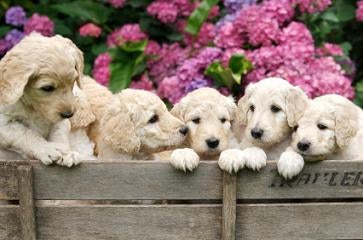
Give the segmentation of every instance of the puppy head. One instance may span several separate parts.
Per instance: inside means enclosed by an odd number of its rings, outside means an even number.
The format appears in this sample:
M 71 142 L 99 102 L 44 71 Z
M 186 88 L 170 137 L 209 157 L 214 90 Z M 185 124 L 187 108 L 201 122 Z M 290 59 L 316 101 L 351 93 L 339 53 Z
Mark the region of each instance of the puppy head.
M 164 103 L 153 93 L 141 90 L 127 89 L 114 96 L 113 102 L 106 111 L 105 115 L 101 121 L 102 134 L 106 143 L 110 145 L 115 151 L 122 151 L 131 154 L 140 152 L 147 153 L 153 153 L 172 148 L 178 146 L 185 140 L 188 130 L 182 122 L 169 113 Z
M 286 81 L 280 78 L 268 78 L 256 83 L 248 86 L 243 97 L 238 101 L 237 122 L 245 126 L 245 130 L 244 137 L 246 137 L 254 144 L 258 146 L 265 147 L 271 146 L 287 138 L 291 132 L 291 128 L 297 124 L 297 120 L 301 117 L 307 105 L 308 99 L 304 92 L 300 88 L 292 86 Z
M 358 112 L 357 108 L 353 103 L 341 96 L 332 94 L 316 98 L 311 101 L 302 118 L 298 121 L 298 125 L 293 134 L 292 147 L 298 152 L 308 158 L 320 158 L 338 151 L 346 147 L 358 131 Z
M 213 156 L 217 155 L 222 151 L 228 148 L 229 140 L 231 132 L 231 122 L 234 118 L 236 107 L 233 99 L 224 96 L 214 89 L 210 88 L 201 88 L 190 93 L 178 102 L 171 111 L 171 113 L 186 123 L 190 131 L 187 141 L 191 148 L 199 154 L 206 156 Z
M 51 122 L 56 122 L 63 118 L 68 118 L 72 116 L 74 111 L 74 99 L 72 91 L 75 82 L 78 82 L 83 72 L 83 58 L 82 53 L 70 40 L 60 36 L 46 37 L 34 33 L 26 37 L 6 54 L 0 62 L 0 105 L 6 105 L 13 104 L 20 100 L 32 111 L 38 112 L 46 119 Z

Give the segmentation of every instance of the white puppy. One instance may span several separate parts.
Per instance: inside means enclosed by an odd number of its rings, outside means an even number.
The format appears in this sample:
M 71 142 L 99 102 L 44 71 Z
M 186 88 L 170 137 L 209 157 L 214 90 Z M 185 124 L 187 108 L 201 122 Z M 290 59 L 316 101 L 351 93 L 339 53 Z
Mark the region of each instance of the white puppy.
M 81 78 L 83 71 L 83 54 L 70 40 L 57 35 L 53 37 L 44 37 L 39 34 L 32 34 L 25 38 L 12 49 L 1 59 L 0 66 L 0 154 L 2 158 L 21 159 L 37 159 L 46 164 L 57 163 L 61 165 L 71 166 L 79 163 L 76 153 L 71 151 L 69 147 L 56 141 L 60 138 L 51 133 L 61 121 L 65 122 L 64 127 L 69 129 L 70 125 L 68 118 L 72 117 L 75 111 L 76 99 L 72 92 L 74 85 Z M 54 143 L 48 138 L 52 134 L 55 141 Z M 59 133 L 58 129 L 53 132 Z
M 295 87 L 286 81 L 280 78 L 268 78 L 247 86 L 245 94 L 238 102 L 238 108 L 236 116 L 237 120 L 234 129 L 239 137 L 240 141 L 240 148 L 243 149 L 243 157 L 234 159 L 224 166 L 222 164 L 221 168 L 229 172 L 234 171 L 236 172 L 240 169 L 230 166 L 242 166 L 242 164 L 238 164 L 239 159 L 244 159 L 246 166 L 252 169 L 258 170 L 266 165 L 267 158 L 272 159 L 279 159 L 280 154 L 290 145 L 292 128 L 296 125 L 296 121 L 302 114 L 307 105 L 308 99 L 304 92 L 298 87 Z
M 291 148 L 284 152 L 278 163 L 278 169 L 281 175 L 286 178 L 291 178 L 299 174 L 303 167 L 304 163 L 303 158 L 307 161 L 314 161 L 330 159 L 331 160 L 363 160 L 362 141 L 363 143 L 363 114 L 362 110 L 347 99 L 338 95 L 331 94 L 316 98 L 310 101 L 309 105 L 304 114 L 299 120 L 292 137 L 292 141 Z
M 217 90 L 210 88 L 201 88 L 190 93 L 183 98 L 172 108 L 171 113 L 186 123 L 190 131 L 185 143 L 186 148 L 174 150 L 170 157 L 170 161 L 173 166 L 178 169 L 191 171 L 198 166 L 200 158 L 208 160 L 218 159 L 221 152 L 233 146 L 238 146 L 231 129 L 231 122 L 234 118 L 236 107 L 233 99 L 222 95 Z M 232 158 L 236 155 L 233 151 L 228 154 L 224 158 Z
M 154 153 L 170 149 L 179 145 L 184 141 L 188 132 L 188 128 L 178 119 L 169 113 L 165 105 L 158 96 L 150 92 L 141 90 L 127 89 L 118 94 L 114 95 L 110 102 L 105 102 L 106 105 L 100 118 L 99 123 L 93 131 L 92 136 L 96 143 L 97 150 L 99 159 L 106 160 L 111 160 L 152 159 Z

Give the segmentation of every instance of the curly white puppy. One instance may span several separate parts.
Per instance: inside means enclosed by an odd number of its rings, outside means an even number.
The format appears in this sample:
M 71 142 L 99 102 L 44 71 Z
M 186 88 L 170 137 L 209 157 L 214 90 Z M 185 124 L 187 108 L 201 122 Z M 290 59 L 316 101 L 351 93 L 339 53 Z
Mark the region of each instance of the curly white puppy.
M 189 129 L 178 119 L 169 113 L 165 105 L 158 96 L 150 92 L 141 90 L 127 89 L 113 96 L 111 102 L 108 102 L 103 111 L 103 116 L 100 116 L 99 123 L 93 131 L 92 135 L 96 142 L 98 157 L 103 160 L 113 160 L 152 159 L 154 153 L 170 149 L 181 144 L 185 139 Z
M 1 148 L 0 152 L 1 158 L 14 159 L 38 159 L 45 164 L 56 162 L 61 165 L 70 166 L 79 162 L 75 153 L 62 143 L 51 142 L 48 138 L 54 126 L 61 121 L 70 118 L 74 114 L 76 101 L 72 91 L 75 84 L 83 74 L 83 54 L 70 40 L 57 35 L 49 38 L 34 33 L 25 38 L 5 55 L 1 60 L 0 65 L 0 144 Z M 69 127 L 69 123 L 64 124 Z
M 278 159 L 280 154 L 290 145 L 292 128 L 296 125 L 296 121 L 302 114 L 308 102 L 308 98 L 300 88 L 292 86 L 290 83 L 280 78 L 268 78 L 247 86 L 245 94 L 238 102 L 238 108 L 236 116 L 236 124 L 233 126 L 240 139 L 240 146 L 243 150 L 243 158 L 246 166 L 252 169 L 258 170 L 266 165 L 267 158 L 272 159 Z M 234 159 L 229 165 L 237 166 L 242 164 L 235 163 L 240 159 Z M 224 169 L 230 172 L 232 168 L 236 173 L 239 169 L 229 167 Z
M 183 121 L 189 128 L 190 132 L 185 143 L 187 148 L 174 150 L 171 156 L 171 164 L 176 168 L 184 171 L 189 170 L 191 171 L 198 166 L 199 159 L 212 160 L 218 158 L 221 152 L 229 148 L 234 145 L 237 146 L 237 143 L 231 130 L 231 122 L 234 118 L 236 107 L 233 99 L 222 95 L 217 90 L 210 88 L 201 88 L 190 93 L 183 98 L 172 108 L 171 113 Z M 224 154 L 223 159 L 228 161 L 237 155 L 232 151 L 228 154 Z M 234 151 L 240 151 L 236 149 Z
M 300 173 L 304 165 L 304 159 L 307 161 L 314 161 L 330 159 L 331 160 L 363 160 L 362 141 L 363 143 L 363 114 L 362 110 L 347 99 L 338 95 L 331 94 L 316 98 L 310 101 L 309 105 L 304 114 L 298 121 L 298 125 L 295 127 L 295 131 L 292 135 L 292 141 L 291 148 L 284 152 L 278 163 L 278 169 L 281 175 L 286 178 L 291 178 Z

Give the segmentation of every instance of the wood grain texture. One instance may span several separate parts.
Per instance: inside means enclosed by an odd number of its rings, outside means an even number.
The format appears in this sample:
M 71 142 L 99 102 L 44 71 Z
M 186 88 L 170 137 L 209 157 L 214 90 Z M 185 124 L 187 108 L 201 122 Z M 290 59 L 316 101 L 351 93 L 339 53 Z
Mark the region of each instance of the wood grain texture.
M 0 240 L 21 240 L 21 229 L 19 219 L 18 217 L 19 207 L 14 205 L 0 205 Z
M 225 172 L 223 178 L 223 196 L 222 219 L 222 240 L 235 240 L 235 236 L 236 230 L 235 232 L 236 216 L 236 201 L 237 181 L 237 177 L 234 175 L 229 175 L 231 174 Z
M 36 240 L 36 233 L 35 210 L 35 205 L 33 195 L 33 181 L 32 166 L 27 166 L 25 165 L 17 167 L 18 181 L 19 208 L 19 216 L 21 225 L 22 233 L 22 240 Z
M 243 168 L 238 177 L 237 199 L 317 199 L 321 198 L 330 199 L 339 198 L 343 199 L 350 198 L 358 198 L 363 199 L 363 161 L 348 161 L 346 160 L 336 161 L 331 160 L 314 163 L 306 163 L 303 171 L 300 175 L 289 181 L 285 181 L 277 172 L 276 167 L 276 162 L 268 162 L 267 166 L 257 173 Z
M 219 239 L 221 234 L 221 206 L 212 205 L 194 206 L 179 205 L 175 206 L 160 205 L 146 206 L 83 206 L 75 207 L 59 206 L 39 207 L 37 213 L 39 240 L 101 240 L 105 239 L 110 240 L 146 240 L 204 240 Z
M 18 193 L 17 184 L 17 163 L 22 163 L 24 162 L 12 161 L 0 161 L 0 200 L 14 200 L 18 198 L 17 191 Z
M 163 162 L 139 161 L 134 161 L 130 162 L 119 162 L 115 163 L 93 162 L 83 163 L 79 166 L 69 169 L 56 166 L 49 167 L 38 164 L 34 165 L 34 169 L 35 195 L 36 199 L 222 199 L 222 173 L 216 164 L 212 163 L 201 163 L 199 167 L 191 173 L 185 173 L 174 169 L 169 163 Z
M 313 204 L 249 204 L 237 206 L 237 239 L 249 240 L 262 239 L 276 240 L 287 239 L 291 240 L 300 239 L 363 239 L 363 230 L 362 226 L 363 220 L 363 203 L 319 203 Z

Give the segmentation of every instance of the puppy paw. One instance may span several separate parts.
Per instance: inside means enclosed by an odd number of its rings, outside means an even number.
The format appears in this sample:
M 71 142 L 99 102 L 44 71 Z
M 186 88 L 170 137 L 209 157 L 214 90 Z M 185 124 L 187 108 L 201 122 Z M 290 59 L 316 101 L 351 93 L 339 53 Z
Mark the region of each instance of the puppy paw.
M 183 170 L 185 173 L 187 169 L 188 170 L 191 171 L 197 167 L 199 163 L 199 157 L 197 153 L 193 150 L 188 148 L 183 148 L 185 149 L 177 149 L 173 151 L 171 155 L 170 160 L 171 165 L 175 167 L 177 169 Z
M 281 155 L 279 160 L 277 163 L 277 167 L 279 174 L 285 178 L 286 179 L 290 179 L 299 174 L 302 170 L 304 166 L 304 160 L 302 156 L 297 153 L 289 151 L 290 152 L 285 152 Z
M 43 164 L 48 165 L 52 164 L 54 162 L 59 161 L 62 159 L 63 155 L 61 151 L 51 145 L 52 146 L 44 147 L 39 151 L 34 154 L 34 157 L 42 162 Z
M 218 164 L 221 169 L 230 173 L 230 174 L 234 172 L 236 173 L 245 166 L 245 159 L 242 151 L 238 149 L 230 149 L 223 151 L 220 155 L 218 163 Z
M 253 147 L 242 150 L 245 157 L 245 163 L 246 167 L 250 168 L 250 169 L 259 171 L 262 167 L 266 166 L 267 158 L 266 153 L 261 149 L 256 147 Z
M 56 161 L 57 164 L 61 166 L 71 167 L 74 166 L 78 165 L 81 161 L 80 160 L 80 154 L 78 152 L 72 151 L 72 152 L 65 154 L 60 160 Z

